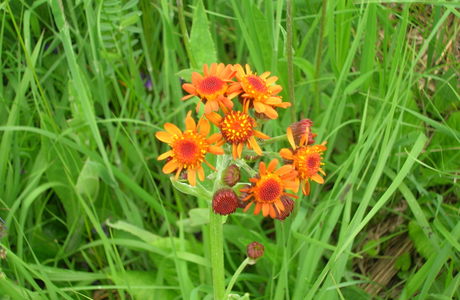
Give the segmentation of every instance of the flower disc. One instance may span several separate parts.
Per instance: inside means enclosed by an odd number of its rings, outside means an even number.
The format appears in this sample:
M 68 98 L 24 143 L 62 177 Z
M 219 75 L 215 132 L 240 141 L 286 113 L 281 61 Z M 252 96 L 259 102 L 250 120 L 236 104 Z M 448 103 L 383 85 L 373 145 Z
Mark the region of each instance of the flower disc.
M 237 144 L 246 142 L 254 133 L 253 129 L 255 125 L 255 121 L 247 114 L 240 111 L 231 111 L 230 113 L 226 114 L 221 123 L 220 122 L 220 127 L 222 135 L 226 141 L 232 144 Z

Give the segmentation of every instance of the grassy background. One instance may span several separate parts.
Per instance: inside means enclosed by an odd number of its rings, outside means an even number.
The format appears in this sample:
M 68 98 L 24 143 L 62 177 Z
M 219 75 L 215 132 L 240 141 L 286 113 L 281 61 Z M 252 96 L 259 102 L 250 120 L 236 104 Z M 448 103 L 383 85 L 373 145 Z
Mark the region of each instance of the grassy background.
M 201 213 L 207 203 L 174 190 L 155 158 L 167 148 L 153 137 L 166 120 L 182 126 L 186 111 L 194 108 L 194 101 L 182 102 L 181 78 L 189 78 L 191 70 L 198 70 L 204 62 L 248 63 L 259 73 L 269 70 L 279 77 L 285 99 L 292 100 L 288 95 L 290 78 L 294 84 L 294 109 L 281 112 L 279 120 L 268 122 L 263 131 L 272 137 L 283 133 L 290 123 L 304 116 L 313 120 L 318 141 L 328 140 L 326 185 L 313 185 L 312 194 L 299 200 L 293 215 L 282 223 L 238 211 L 224 225 L 226 275 L 229 279 L 244 258 L 247 243 L 258 240 L 266 246 L 265 256 L 242 273 L 233 289 L 236 294 L 250 293 L 252 299 L 460 299 L 460 280 L 460 191 L 459 30 L 459 2 L 430 0 L 422 4 L 337 1 L 292 1 L 292 32 L 286 24 L 286 1 L 203 1 L 196 1 L 104 0 L 17 0 L 0 2 L 0 146 L 0 216 L 7 225 L 1 225 L 0 246 L 7 251 L 6 259 L 0 259 L 0 299 L 210 299 L 212 292 L 207 227 Z M 292 51 L 293 75 L 289 76 L 288 52 Z M 152 79 L 152 89 L 144 87 L 147 76 Z M 276 152 L 284 143 L 267 148 Z M 292 47 L 285 45 L 292 33 Z

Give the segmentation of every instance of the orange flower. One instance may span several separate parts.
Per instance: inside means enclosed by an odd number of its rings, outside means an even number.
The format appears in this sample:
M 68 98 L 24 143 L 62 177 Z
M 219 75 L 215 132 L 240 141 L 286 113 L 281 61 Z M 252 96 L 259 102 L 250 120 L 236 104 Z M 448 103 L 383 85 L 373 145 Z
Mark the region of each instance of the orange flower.
M 273 85 L 278 78 L 275 76 L 269 77 L 270 72 L 265 72 L 259 76 L 252 72 L 249 65 L 245 65 L 245 71 L 241 65 L 238 64 L 234 66 L 236 72 L 236 76 L 239 82 L 232 84 L 229 88 L 229 93 L 238 94 L 244 92 L 241 96 L 246 100 L 243 101 L 250 101 L 251 106 L 253 106 L 256 112 L 265 114 L 268 118 L 275 119 L 279 116 L 274 107 L 288 108 L 291 104 L 287 102 L 282 102 L 281 96 L 276 95 L 283 89 L 280 85 Z
M 296 145 L 291 127 L 288 127 L 287 132 L 288 141 L 291 145 L 293 150 L 285 148 L 281 149 L 280 152 L 281 157 L 289 161 L 292 161 L 292 165 L 298 173 L 298 176 L 302 183 L 302 188 L 303 194 L 308 195 L 310 192 L 310 185 L 309 180 L 312 180 L 320 184 L 324 184 L 324 179 L 317 173 L 319 172 L 325 176 L 326 174 L 321 167 L 324 163 L 322 161 L 322 154 L 327 148 L 324 141 L 321 145 L 308 145 L 308 138 L 301 139 L 298 147 Z
M 262 209 L 263 216 L 269 216 L 275 218 L 282 212 L 285 210 L 283 199 L 284 196 L 290 196 L 296 198 L 298 196 L 287 193 L 283 190 L 288 189 L 297 192 L 299 187 L 299 181 L 297 178 L 297 174 L 292 165 L 285 165 L 276 170 L 278 159 L 273 159 L 266 168 L 265 162 L 260 162 L 259 167 L 259 175 L 253 178 L 250 178 L 251 186 L 240 190 L 241 192 L 245 192 L 248 194 L 242 201 L 250 201 L 243 210 L 246 211 L 255 203 L 254 215 L 257 215 Z
M 247 106 L 245 106 L 242 111 L 238 111 L 223 109 L 225 115 L 223 117 L 213 111 L 205 116 L 220 129 L 222 136 L 222 140 L 218 143 L 219 145 L 225 142 L 232 144 L 232 153 L 234 158 L 241 158 L 243 147 L 245 144 L 249 149 L 253 149 L 258 155 L 262 155 L 262 151 L 255 138 L 256 137 L 264 139 L 268 139 L 270 137 L 254 129 L 257 125 L 255 120 L 247 113 Z
M 199 120 L 197 125 L 191 115 L 191 111 L 189 111 L 185 120 L 186 129 L 183 133 L 178 127 L 171 123 L 165 123 L 164 127 L 167 131 L 161 131 L 156 133 L 157 139 L 168 144 L 172 149 L 160 155 L 157 160 L 163 160 L 168 158 L 168 162 L 164 166 L 162 170 L 166 175 L 175 171 L 176 181 L 183 169 L 187 170 L 187 179 L 192 186 L 196 186 L 196 178 L 197 172 L 199 180 L 203 181 L 205 177 L 204 170 L 201 164 L 204 162 L 213 169 L 215 168 L 205 160 L 206 153 L 219 154 L 225 153 L 222 148 L 212 144 L 221 138 L 221 134 L 217 133 L 212 135 L 208 138 L 206 138 L 210 131 L 210 124 L 204 117 Z
M 205 104 L 205 113 L 209 113 L 213 111 L 217 111 L 219 107 L 226 107 L 230 110 L 233 106 L 233 102 L 230 100 L 239 94 L 237 93 L 228 94 L 227 92 L 228 84 L 235 75 L 235 71 L 231 65 L 212 63 L 209 70 L 207 63 L 203 67 L 203 75 L 196 72 L 192 72 L 192 83 L 186 83 L 182 85 L 182 88 L 190 94 L 185 96 L 180 100 L 186 100 L 194 96 L 199 97 Z M 200 101 L 197 105 L 197 110 L 199 109 Z

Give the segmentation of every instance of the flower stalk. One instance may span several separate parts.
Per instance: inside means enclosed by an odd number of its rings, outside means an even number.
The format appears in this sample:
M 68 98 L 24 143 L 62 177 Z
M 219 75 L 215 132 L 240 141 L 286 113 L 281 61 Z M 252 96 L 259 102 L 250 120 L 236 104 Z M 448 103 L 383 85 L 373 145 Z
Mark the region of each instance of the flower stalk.
M 211 207 L 210 212 L 210 229 L 211 259 L 212 275 L 214 295 L 214 299 L 219 300 L 224 299 L 225 288 L 224 267 L 223 244 L 223 231 L 222 216 L 214 213 Z

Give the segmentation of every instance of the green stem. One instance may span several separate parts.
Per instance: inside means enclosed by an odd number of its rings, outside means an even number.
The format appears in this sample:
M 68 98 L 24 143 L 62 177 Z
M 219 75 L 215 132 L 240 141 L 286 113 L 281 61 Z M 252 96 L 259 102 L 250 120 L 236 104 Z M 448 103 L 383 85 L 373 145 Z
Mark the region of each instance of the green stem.
M 225 298 L 226 300 L 232 290 L 235 283 L 237 279 L 246 266 L 252 261 L 253 261 L 251 258 L 247 257 L 241 264 L 235 272 L 230 281 L 225 292 Z
M 321 17 L 320 25 L 319 40 L 316 55 L 315 78 L 315 104 L 314 109 L 313 111 L 315 115 L 319 110 L 320 96 L 320 92 L 321 94 L 319 83 L 319 79 L 321 64 L 322 55 L 323 41 L 325 22 L 326 16 L 327 0 L 322 0 Z
M 222 216 L 214 213 L 211 207 L 210 216 L 210 232 L 211 254 L 212 280 L 213 280 L 214 300 L 223 300 L 224 298 L 225 285 L 224 270 L 223 242 L 223 231 Z
M 293 64 L 292 41 L 292 4 L 291 0 L 287 0 L 287 9 L 286 7 L 287 13 L 286 19 L 287 35 L 286 47 L 287 55 L 288 79 L 288 90 L 289 100 L 291 103 L 291 122 L 294 122 L 296 119 L 295 101 L 294 86 L 294 77 Z

